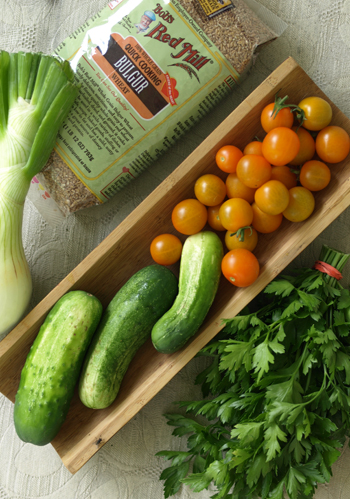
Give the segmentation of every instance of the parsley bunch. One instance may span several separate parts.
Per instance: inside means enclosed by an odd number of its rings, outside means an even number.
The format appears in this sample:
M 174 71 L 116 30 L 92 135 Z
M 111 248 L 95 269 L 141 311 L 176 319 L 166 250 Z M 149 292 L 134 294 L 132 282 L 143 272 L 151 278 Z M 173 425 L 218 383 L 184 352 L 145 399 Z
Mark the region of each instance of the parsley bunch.
M 175 494 L 183 482 L 197 492 L 208 488 L 210 484 L 216 488 L 215 499 L 283 499 L 286 493 L 292 499 L 312 499 L 318 484 L 330 481 L 332 465 L 338 458 L 350 425 L 350 293 L 334 278 L 318 270 L 305 268 L 292 272 L 291 276 L 281 276 L 272 281 L 258 297 L 259 310 L 226 320 L 224 330 L 199 353 L 212 358 L 212 362 L 195 380 L 202 385 L 203 400 L 179 402 L 180 407 L 186 408 L 185 414 L 167 414 L 168 424 L 175 427 L 172 435 L 187 436 L 187 451 L 162 451 L 157 453 L 172 463 L 161 475 L 160 479 L 164 481 L 164 498 Z M 320 260 L 333 266 L 341 272 L 349 256 L 323 245 Z M 196 420 L 194 416 L 204 416 L 205 424 Z

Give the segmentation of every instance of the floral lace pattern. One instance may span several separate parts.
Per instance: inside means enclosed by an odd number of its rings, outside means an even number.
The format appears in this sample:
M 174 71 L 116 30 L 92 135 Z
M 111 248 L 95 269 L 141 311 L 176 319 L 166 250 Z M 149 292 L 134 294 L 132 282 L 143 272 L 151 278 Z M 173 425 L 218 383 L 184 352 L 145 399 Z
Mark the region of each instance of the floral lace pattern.
M 129 214 L 198 144 L 260 83 L 282 62 L 289 56 L 293 57 L 343 112 L 350 117 L 350 101 L 348 94 L 350 83 L 350 0 L 260 0 L 261 3 L 289 25 L 282 36 L 262 50 L 256 61 L 255 67 L 242 85 L 153 166 L 105 205 L 89 209 L 51 224 L 46 221 L 29 199 L 25 203 L 23 238 L 26 255 L 32 272 L 34 291 L 31 305 L 35 306 L 49 292 Z M 21 442 L 16 435 L 13 424 L 13 404 L 0 394 L 0 499 L 163 499 L 163 491 L 159 476 L 166 463 L 154 453 L 165 449 L 185 449 L 185 440 L 173 437 L 163 414 L 174 409 L 173 402 L 200 396 L 199 388 L 193 385 L 193 379 L 203 367 L 204 359 L 194 359 L 121 430 L 74 476 L 67 471 L 52 446 L 36 447 Z M 105 0 L 82 0 L 75 2 L 64 0 L 2 0 L 0 12 L 0 47 L 8 51 L 29 50 L 51 53 L 62 40 L 105 5 Z M 293 262 L 293 266 L 311 266 L 317 257 L 322 244 L 327 243 L 343 251 L 350 250 L 350 209 L 348 209 L 329 227 Z M 346 447 L 341 457 L 334 466 L 331 483 L 319 487 L 314 499 L 350 499 L 350 450 Z M 193 493 L 189 488 L 182 488 L 176 495 L 176 499 L 208 499 L 214 492 Z M 345 277 L 342 283 L 348 284 L 350 280 Z

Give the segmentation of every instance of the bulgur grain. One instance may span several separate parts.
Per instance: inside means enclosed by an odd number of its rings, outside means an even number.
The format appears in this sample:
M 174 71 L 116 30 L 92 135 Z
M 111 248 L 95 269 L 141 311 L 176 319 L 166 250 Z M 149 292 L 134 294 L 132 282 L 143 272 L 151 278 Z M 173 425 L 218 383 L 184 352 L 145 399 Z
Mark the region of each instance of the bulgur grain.
M 211 42 L 215 45 L 231 64 L 241 77 L 249 70 L 255 51 L 261 46 L 277 37 L 245 4 L 243 0 L 232 0 L 233 7 L 209 18 L 205 14 L 198 0 L 179 0 L 180 4 L 198 25 Z M 85 186 L 62 159 L 54 149 L 47 164 L 38 177 L 60 209 L 65 215 L 100 203 L 96 196 Z

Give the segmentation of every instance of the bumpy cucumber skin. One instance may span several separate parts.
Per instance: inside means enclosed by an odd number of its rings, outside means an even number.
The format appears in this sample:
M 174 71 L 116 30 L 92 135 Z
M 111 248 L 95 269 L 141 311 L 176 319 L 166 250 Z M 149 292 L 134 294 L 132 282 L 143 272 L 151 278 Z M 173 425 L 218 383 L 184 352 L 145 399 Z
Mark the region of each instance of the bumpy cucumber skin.
M 48 444 L 57 434 L 67 415 L 72 397 L 78 381 L 84 357 L 102 315 L 102 305 L 96 297 L 83 291 L 78 290 L 67 293 L 60 298 L 48 314 L 31 348 L 21 373 L 21 378 L 15 401 L 14 412 L 14 420 L 16 432 L 22 441 L 41 446 Z
M 153 325 L 173 305 L 178 289 L 178 281 L 174 274 L 168 269 L 159 265 L 150 265 L 142 269 L 133 275 L 116 294 L 104 312 L 100 324 L 91 344 L 86 357 L 79 382 L 79 396 L 85 406 L 95 409 L 102 409 L 111 405 L 117 397 L 121 383 L 129 365 L 138 350 L 150 336 Z
M 179 284 L 179 292 L 171 309 L 165 313 L 153 327 L 151 335 L 153 344 L 157 351 L 168 354 L 174 353 L 184 346 L 197 331 L 203 322 L 209 310 L 216 295 L 221 275 L 221 263 L 223 256 L 223 246 L 218 236 L 214 232 L 204 231 L 187 238 L 183 246 L 180 265 Z

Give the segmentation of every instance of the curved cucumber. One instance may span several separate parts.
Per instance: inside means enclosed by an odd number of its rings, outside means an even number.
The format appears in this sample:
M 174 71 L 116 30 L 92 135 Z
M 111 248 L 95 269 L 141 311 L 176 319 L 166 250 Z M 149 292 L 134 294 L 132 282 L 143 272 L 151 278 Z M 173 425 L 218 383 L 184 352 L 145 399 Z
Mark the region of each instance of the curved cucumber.
M 67 293 L 59 299 L 47 316 L 29 352 L 21 374 L 20 384 L 15 398 L 14 415 L 15 428 L 18 435 L 23 441 L 38 445 L 46 445 L 56 436 L 67 415 L 71 400 L 77 383 L 85 354 L 102 315 L 102 305 L 96 297 L 83 291 L 78 290 Z
M 79 383 L 79 396 L 84 405 L 91 408 L 100 409 L 108 407 L 116 398 L 122 381 L 129 365 L 138 350 L 150 335 L 153 326 L 156 322 L 172 305 L 177 293 L 178 285 L 176 276 L 168 269 L 159 265 L 152 265 L 142 269 L 132 276 L 117 293 L 108 306 L 104 313 L 85 360 Z
M 154 326 L 151 334 L 154 347 L 161 353 L 173 353 L 180 349 L 196 333 L 203 322 L 211 306 L 217 292 L 221 273 L 221 261 L 223 257 L 223 246 L 218 236 L 214 232 L 204 231 L 187 238 L 183 246 L 180 265 L 179 286 L 179 292 L 171 309 L 163 315 Z

